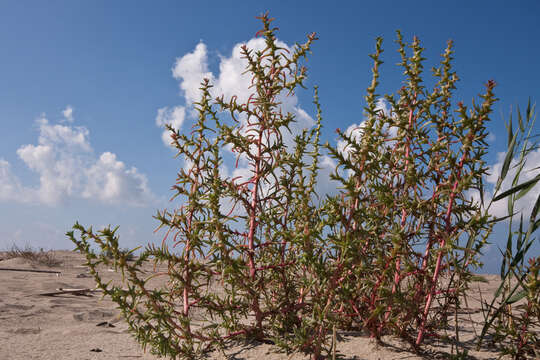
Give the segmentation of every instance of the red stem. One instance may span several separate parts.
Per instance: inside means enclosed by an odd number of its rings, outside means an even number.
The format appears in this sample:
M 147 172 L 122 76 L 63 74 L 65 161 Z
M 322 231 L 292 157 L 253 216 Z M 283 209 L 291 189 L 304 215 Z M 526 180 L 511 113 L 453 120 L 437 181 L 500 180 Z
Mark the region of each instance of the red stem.
M 250 221 L 248 237 L 248 255 L 249 277 L 252 283 L 255 281 L 255 276 L 257 271 L 254 259 L 254 238 L 257 225 L 256 216 L 256 211 L 258 200 L 258 194 L 260 171 L 260 165 L 262 149 L 262 141 L 263 129 L 259 129 L 257 144 L 257 156 L 255 160 L 255 168 L 253 171 L 254 174 L 252 180 L 253 185 L 252 192 L 252 197 L 250 207 Z M 257 329 L 262 329 L 262 314 L 259 306 L 258 297 L 258 293 L 256 290 L 252 295 L 253 297 L 251 306 L 255 316 L 257 324 Z
M 396 259 L 395 264 L 394 283 L 392 287 L 392 294 L 395 294 L 401 280 L 400 271 L 400 256 L 398 255 Z M 405 160 L 405 167 L 404 172 L 407 173 L 409 165 L 410 141 L 409 136 L 406 139 Z M 402 208 L 402 215 L 400 224 L 403 231 L 405 226 L 407 214 L 405 208 Z M 411 129 L 415 120 L 413 116 L 413 109 L 411 106 L 409 114 L 409 129 Z M 387 321 L 390 315 L 392 308 L 392 304 L 390 304 L 387 309 L 385 316 L 385 321 Z M 405 188 L 408 187 L 404 183 Z M 416 93 L 414 97 L 416 100 Z
M 437 282 L 441 268 L 441 265 L 443 253 L 443 249 L 446 243 L 446 237 L 443 236 L 440 241 L 440 247 L 441 251 L 438 253 L 435 270 L 434 275 L 433 273 L 431 288 L 426 300 L 422 320 L 415 345 L 418 346 L 422 343 L 425 331 L 425 327 L 431 304 L 434 295 Z M 467 150 L 462 156 L 459 163 L 455 181 L 452 188 L 445 218 L 446 228 L 447 234 L 450 234 L 451 230 L 451 223 L 450 223 L 453 206 L 457 188 L 460 180 L 464 162 L 468 154 Z M 472 132 L 468 136 L 470 140 L 472 136 Z

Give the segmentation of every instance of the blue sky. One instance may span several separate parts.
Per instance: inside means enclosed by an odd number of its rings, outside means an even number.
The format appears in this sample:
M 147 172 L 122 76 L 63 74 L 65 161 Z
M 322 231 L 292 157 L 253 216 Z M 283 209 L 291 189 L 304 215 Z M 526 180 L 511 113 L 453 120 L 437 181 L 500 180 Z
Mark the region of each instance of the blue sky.
M 73 248 L 64 235 L 76 220 L 99 227 L 110 223 L 120 225 L 122 240 L 126 247 L 161 239 L 152 232 L 157 223 L 151 217 L 157 209 L 176 206 L 167 201 L 181 161 L 173 158 L 174 152 L 163 143 L 159 121 L 176 121 L 184 130 L 190 127 L 190 93 L 199 81 L 192 71 L 203 63 L 226 92 L 234 90 L 234 86 L 228 88 L 219 67 L 228 60 L 234 64 L 233 47 L 252 40 L 260 26 L 256 16 L 268 10 L 279 28 L 278 38 L 289 46 L 305 40 L 306 34 L 315 31 L 319 36 L 307 65 L 309 69 L 308 91 L 298 92 L 295 106 L 313 117 L 312 86 L 318 84 L 323 108 L 323 140 L 336 144 L 335 127 L 344 129 L 362 122 L 363 97 L 371 79 L 369 52 L 373 52 L 376 36 L 384 37 L 380 94 L 395 92 L 402 83 L 395 43 L 395 30 L 400 29 L 408 42 L 417 34 L 425 48 L 426 69 L 436 65 L 448 39 L 454 40 L 455 68 L 460 78 L 455 99 L 470 104 L 473 97 L 482 92 L 487 79 L 495 79 L 498 99 L 489 129 L 492 135 L 487 160 L 496 168 L 498 153 L 506 149 L 506 134 L 501 113 L 507 115 L 511 106 L 525 106 L 528 97 L 538 101 L 539 68 L 540 4 L 536 1 L 505 2 L 501 1 L 408 2 L 388 1 L 371 2 L 353 1 L 332 3 L 320 1 L 196 1 L 67 1 L 0 1 L 0 130 L 3 135 L 0 146 L 0 249 L 16 244 L 48 248 Z M 493 247 L 489 253 L 487 270 L 495 270 L 497 253 Z M 177 65 L 190 54 L 192 62 Z M 532 162 L 540 163 L 540 155 L 535 153 Z M 499 229 L 493 241 L 505 234 Z

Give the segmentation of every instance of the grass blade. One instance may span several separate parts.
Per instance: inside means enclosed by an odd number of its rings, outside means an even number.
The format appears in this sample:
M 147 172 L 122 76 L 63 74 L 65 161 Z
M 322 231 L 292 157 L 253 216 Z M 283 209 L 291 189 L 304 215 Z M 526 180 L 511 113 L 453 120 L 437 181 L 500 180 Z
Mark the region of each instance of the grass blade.
M 500 177 L 501 182 L 503 181 L 506 176 L 508 172 L 510 165 L 514 155 L 514 149 L 516 144 L 518 133 L 512 134 L 512 128 L 511 121 L 510 119 L 510 124 L 508 129 L 509 133 L 509 146 L 503 164 Z
M 497 201 L 502 199 L 523 189 L 529 186 L 529 185 L 538 183 L 539 180 L 540 182 L 540 175 L 537 175 L 536 177 L 530 180 L 520 184 L 508 190 L 507 190 L 493 198 L 493 201 Z

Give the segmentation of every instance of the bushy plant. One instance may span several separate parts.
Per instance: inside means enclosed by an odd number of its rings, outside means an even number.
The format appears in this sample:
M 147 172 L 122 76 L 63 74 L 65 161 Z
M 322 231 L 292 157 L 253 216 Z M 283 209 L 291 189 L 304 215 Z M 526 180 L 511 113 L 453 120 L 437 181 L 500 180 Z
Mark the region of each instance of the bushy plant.
M 528 217 L 524 221 L 523 210 L 516 211 L 516 202 L 531 191 L 540 180 L 539 168 L 526 169 L 527 157 L 530 153 L 539 149 L 538 142 L 533 140 L 537 135 L 531 134 L 536 120 L 535 110 L 529 101 L 523 117 L 519 109 L 517 109 L 518 127 L 514 133 L 511 114 L 507 125 L 508 131 L 508 149 L 494 191 L 494 196 L 488 207 L 494 202 L 506 199 L 508 214 L 503 219 L 508 219 L 508 235 L 505 249 L 501 250 L 503 260 L 500 268 L 501 284 L 493 295 L 491 303 L 484 301 L 482 305 L 485 321 L 478 343 L 481 345 L 487 334 L 491 335 L 491 342 L 499 347 L 502 354 L 509 354 L 515 359 L 540 358 L 540 257 L 531 257 L 527 260 L 532 245 L 539 240 L 533 236 L 540 226 L 540 221 L 537 217 L 540 210 L 540 195 L 537 199 Z M 501 186 L 512 168 L 514 170 L 510 188 L 501 192 Z M 528 181 L 519 181 L 526 171 L 533 171 L 539 173 Z M 519 222 L 516 230 L 514 220 L 519 215 Z
M 338 194 L 320 200 L 315 188 L 319 168 L 321 113 L 316 88 L 314 102 L 318 111 L 316 127 L 294 135 L 293 145 L 283 141 L 295 119 L 293 114 L 282 112 L 281 101 L 305 82 L 306 70 L 299 62 L 309 53 L 316 34 L 310 34 L 306 43 L 296 46 L 291 53 L 278 46 L 270 17 L 263 15 L 263 29 L 257 33 L 265 38 L 265 49 L 257 51 L 242 47 L 253 93 L 245 103 L 212 95 L 212 85 L 207 79 L 201 83 L 201 99 L 195 106 L 199 117 L 189 136 L 170 127 L 172 143 L 187 165 L 179 171 L 173 197 L 182 201 L 179 209 L 159 211 L 155 217 L 167 231 L 161 246 L 148 245 L 134 262 L 127 263 L 130 252 L 119 251 L 116 229 L 107 228 L 97 232 L 77 224 L 68 235 L 85 257 L 99 287 L 117 303 L 138 341 L 154 353 L 174 358 L 193 358 L 240 338 L 274 343 L 286 351 L 302 351 L 317 359 L 335 351 L 335 329 L 367 329 L 376 340 L 387 333 L 403 337 L 419 348 L 427 336 L 436 336 L 448 323 L 449 314 L 455 314 L 479 264 L 478 256 L 494 224 L 480 205 L 483 200 L 482 176 L 486 173 L 486 126 L 494 100 L 494 82 L 488 82 L 480 105 L 467 106 L 451 101 L 457 78 L 451 67 L 452 49 L 449 42 L 439 67 L 432 69 L 437 82 L 430 92 L 423 82 L 423 50 L 417 38 L 408 46 L 398 32 L 398 45 L 407 82 L 396 94 L 385 96 L 391 108 L 388 114 L 377 108 L 377 90 L 382 40 L 377 40 L 371 87 L 367 90 L 364 126 L 356 130 L 362 134 L 337 131 L 346 149 L 324 146 L 338 163 L 332 178 L 341 184 Z M 249 163 L 250 175 L 242 178 L 227 178 L 221 168 L 227 149 L 234 151 L 238 161 Z M 127 287 L 104 284 L 97 269 L 101 263 L 122 271 Z M 148 278 L 142 277 L 142 266 L 150 261 L 166 269 Z M 149 285 L 151 278 L 164 275 L 167 285 L 155 288 Z M 482 201 L 472 201 L 470 192 L 479 191 Z M 100 246 L 101 254 L 93 252 L 91 241 Z
M 137 338 L 144 345 L 150 343 L 153 351 L 161 355 L 193 357 L 235 338 L 246 338 L 273 342 L 288 350 L 295 348 L 320 353 L 320 337 L 327 335 L 317 327 L 321 298 L 317 296 L 319 275 L 313 273 L 313 267 L 322 264 L 320 251 L 323 247 L 316 242 L 323 229 L 317 207 L 312 204 L 317 166 L 320 120 L 315 128 L 295 135 L 293 147 L 284 145 L 284 134 L 295 120 L 293 115 L 282 113 L 279 106 L 282 98 L 303 84 L 307 70 L 298 63 L 310 50 L 315 34 L 309 35 L 306 43 L 295 47 L 292 53 L 277 45 L 270 19 L 266 15 L 261 17 L 264 27 L 258 34 L 264 36 L 267 46 L 261 51 L 254 51 L 244 46 L 241 53 L 248 63 L 247 71 L 252 77 L 252 94 L 247 102 L 241 105 L 236 98 L 212 97 L 210 81 L 204 80 L 201 86 L 202 98 L 196 105 L 198 120 L 189 136 L 170 128 L 173 143 L 188 165 L 180 171 L 174 189 L 175 195 L 186 200 L 178 210 L 157 212 L 156 218 L 167 231 L 162 247 L 147 246 L 134 264 L 126 264 L 125 255 L 118 251 L 118 239 L 112 230 L 106 229 L 96 234 L 77 224 L 74 229 L 81 231 L 81 241 L 68 234 L 88 259 L 88 264 L 100 287 L 118 303 Z M 110 260 L 93 254 L 89 244 L 90 238 L 100 245 L 103 252 L 115 255 L 114 264 L 127 273 L 128 291 L 102 283 L 95 266 Z M 140 268 L 151 257 L 156 263 L 167 264 L 168 287 L 153 290 L 146 287 L 146 280 L 140 278 Z M 221 171 L 223 151 L 229 147 L 240 159 L 249 163 L 251 174 L 248 178 L 225 178 Z M 178 251 L 169 249 L 168 238 Z M 223 120 L 224 114 L 229 114 L 231 121 Z M 215 291 L 215 284 L 220 284 L 221 290 Z M 194 317 L 203 317 L 204 321 L 195 321 Z
M 483 157 L 486 152 L 486 125 L 495 99 L 493 94 L 494 82 L 488 81 L 482 103 L 468 108 L 461 102 L 453 109 L 452 94 L 458 79 L 451 67 L 452 43 L 448 43 L 440 67 L 432 69 L 437 81 L 432 91 L 428 91 L 423 81 L 423 50 L 417 38 L 408 46 L 398 31 L 399 51 L 406 81 L 397 94 L 384 96 L 390 105 L 389 114 L 379 110 L 376 103 L 382 39 L 377 40 L 377 50 L 374 55 L 373 80 L 366 97 L 365 124 L 357 130 L 362 134 L 359 142 L 353 133 L 337 132 L 349 151 L 341 152 L 336 147 L 326 146 L 339 165 L 333 177 L 342 184 L 343 191 L 330 201 L 331 246 L 335 247 L 335 262 L 342 264 L 343 275 L 335 304 L 351 326 L 354 320 L 377 338 L 388 333 L 408 338 L 418 329 L 412 343 L 418 347 L 426 335 L 435 335 L 447 322 L 447 316 L 460 306 L 460 300 L 472 278 L 471 268 L 479 264 L 476 257 L 491 229 L 488 216 L 483 213 L 479 203 L 471 200 L 468 193 L 482 189 L 482 177 L 487 169 Z
M 23 258 L 29 261 L 33 264 L 46 265 L 44 266 L 52 267 L 57 266 L 63 263 L 55 257 L 54 252 L 50 251 L 46 251 L 42 248 L 37 250 L 28 245 L 23 249 L 14 244 L 9 250 L 4 253 L 5 259 L 18 258 L 18 257 Z

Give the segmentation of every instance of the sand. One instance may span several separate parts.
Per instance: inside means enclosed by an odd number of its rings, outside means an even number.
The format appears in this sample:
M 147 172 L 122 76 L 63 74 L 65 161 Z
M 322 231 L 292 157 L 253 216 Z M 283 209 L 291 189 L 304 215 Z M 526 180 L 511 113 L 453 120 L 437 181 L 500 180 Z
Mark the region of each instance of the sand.
M 54 292 L 59 288 L 66 289 L 94 288 L 95 284 L 84 266 L 83 255 L 70 251 L 54 251 L 54 257 L 63 263 L 53 267 L 36 264 L 22 258 L 0 259 L 0 268 L 45 270 L 61 272 L 59 274 L 0 270 L 0 360 L 19 360 L 42 359 L 64 360 L 123 359 L 158 359 L 158 357 L 144 352 L 133 338 L 114 303 L 98 293 L 74 294 L 63 294 L 52 296 L 43 296 L 39 294 Z M 338 333 L 340 339 L 337 348 L 343 359 L 428 359 L 445 358 L 452 352 L 449 343 L 434 342 L 426 346 L 426 353 L 422 356 L 412 353 L 408 344 L 392 337 L 384 337 L 382 346 L 360 333 Z M 475 284 L 473 293 L 469 299 L 470 308 L 460 316 L 473 319 L 474 324 L 463 322 L 460 341 L 469 347 L 469 355 L 478 359 L 496 359 L 498 355 L 493 348 L 487 346 L 477 352 L 471 340 L 481 331 L 483 319 L 478 300 L 480 290 L 484 296 L 494 292 L 500 281 L 496 275 L 485 275 L 488 282 Z M 210 359 L 309 359 L 304 355 L 279 353 L 273 345 L 252 343 L 233 345 L 223 353 L 208 354 Z M 101 274 L 110 279 L 119 280 L 119 275 L 104 268 Z

